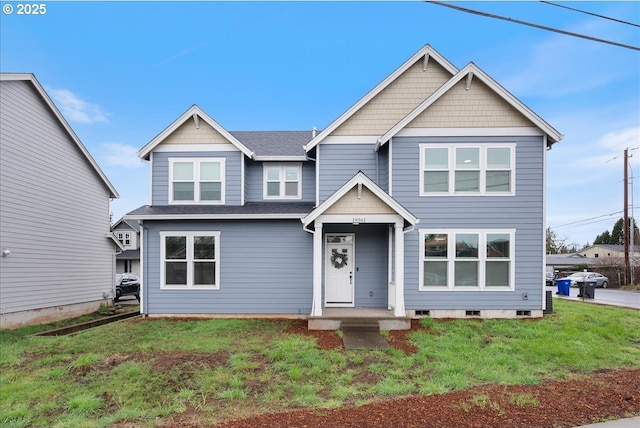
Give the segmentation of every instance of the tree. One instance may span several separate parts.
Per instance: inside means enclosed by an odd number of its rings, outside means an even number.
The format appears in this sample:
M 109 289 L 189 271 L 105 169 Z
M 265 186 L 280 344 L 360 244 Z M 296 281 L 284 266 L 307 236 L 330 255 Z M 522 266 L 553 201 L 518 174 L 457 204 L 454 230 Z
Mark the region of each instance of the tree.
M 568 243 L 568 238 L 564 237 L 559 237 L 549 226 L 546 231 L 546 254 L 566 254 L 573 253 L 577 251 L 577 243 Z
M 624 243 L 623 219 L 621 217 L 615 224 L 611 233 L 607 230 L 601 234 L 596 237 L 593 244 L 603 244 L 620 245 Z M 636 245 L 640 245 L 640 233 L 637 224 L 633 218 L 629 218 L 629 226 L 633 225 L 633 239 Z

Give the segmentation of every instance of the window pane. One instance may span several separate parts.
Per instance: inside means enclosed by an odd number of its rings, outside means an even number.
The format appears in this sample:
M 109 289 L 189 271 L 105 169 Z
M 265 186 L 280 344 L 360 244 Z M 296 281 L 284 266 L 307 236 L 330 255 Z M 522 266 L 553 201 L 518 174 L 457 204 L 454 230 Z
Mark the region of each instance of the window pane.
M 478 286 L 478 262 L 472 261 L 455 261 L 455 286 Z
M 298 196 L 298 182 L 286 182 L 285 185 L 285 196 Z
M 215 259 L 215 236 L 195 236 L 193 244 L 194 246 L 194 259 L 207 259 L 211 260 Z
M 487 234 L 487 258 L 510 258 L 510 249 L 509 234 Z
M 456 258 L 478 258 L 478 251 L 479 241 L 478 234 L 456 234 Z
M 456 171 L 455 176 L 455 191 L 460 192 L 479 191 L 479 171 Z
M 425 236 L 425 258 L 447 258 L 447 248 L 448 238 L 447 234 L 430 234 Z
M 486 192 L 508 192 L 511 190 L 510 183 L 510 171 L 486 171 Z
M 479 169 L 479 148 L 456 148 L 456 169 Z
M 448 177 L 449 173 L 446 171 L 440 172 L 428 171 L 424 171 L 424 192 L 448 192 Z
M 204 201 L 220 201 L 222 198 L 222 194 L 221 189 L 223 184 L 219 182 L 201 182 L 200 185 L 200 199 Z
M 298 168 L 296 167 L 286 167 L 285 170 L 285 180 L 288 181 L 297 181 L 298 179 Z
M 187 180 L 191 181 L 194 179 L 193 168 L 193 162 L 173 162 L 173 180 Z
M 492 261 L 486 263 L 486 286 L 509 286 L 509 268 L 510 262 L 506 261 Z
M 200 180 L 215 181 L 221 181 L 221 164 L 218 162 L 202 162 L 200 165 Z
M 425 148 L 424 167 L 426 169 L 448 169 L 448 148 Z
M 194 262 L 194 278 L 193 285 L 215 285 L 215 262 Z
M 487 148 L 487 167 L 490 169 L 510 169 L 511 165 L 510 152 L 510 148 Z
M 194 201 L 194 183 L 184 182 L 173 182 L 173 201 Z
M 267 180 L 271 181 L 273 180 L 278 181 L 280 178 L 280 168 L 278 167 L 267 167 Z
M 166 236 L 165 239 L 165 259 L 177 259 L 186 260 L 186 236 Z
M 424 261 L 424 271 L 423 286 L 447 286 L 447 261 Z
M 268 182 L 267 185 L 267 196 L 279 196 L 280 194 L 280 186 L 279 182 Z
M 165 285 L 187 285 L 187 262 L 165 262 Z

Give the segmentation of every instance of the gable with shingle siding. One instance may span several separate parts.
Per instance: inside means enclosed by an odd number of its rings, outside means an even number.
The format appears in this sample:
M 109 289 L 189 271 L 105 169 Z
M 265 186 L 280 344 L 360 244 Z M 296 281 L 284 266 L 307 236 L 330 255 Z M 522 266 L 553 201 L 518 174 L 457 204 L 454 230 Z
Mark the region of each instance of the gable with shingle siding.
M 356 135 L 360 136 L 367 135 L 379 135 L 383 134 L 405 116 L 420 103 L 451 78 L 451 74 L 435 61 L 430 61 L 425 71 L 423 67 L 423 61 L 419 60 L 408 69 L 341 125 L 331 134 L 335 136 Z
M 187 120 L 165 139 L 161 144 L 230 144 L 230 141 L 227 139 L 216 130 L 203 120 L 199 120 L 199 125 L 197 128 L 193 120 Z
M 479 79 L 473 79 L 467 91 L 467 80 L 463 79 L 454 86 L 450 90 L 407 125 L 407 128 L 415 128 L 496 127 L 531 127 L 535 125 L 522 114 Z

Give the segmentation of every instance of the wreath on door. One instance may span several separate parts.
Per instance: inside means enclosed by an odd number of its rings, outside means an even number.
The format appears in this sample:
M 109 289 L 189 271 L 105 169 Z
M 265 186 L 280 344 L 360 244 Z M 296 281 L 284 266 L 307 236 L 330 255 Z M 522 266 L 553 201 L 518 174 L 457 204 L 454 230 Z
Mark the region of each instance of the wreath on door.
M 331 258 L 330 260 L 335 269 L 340 269 L 347 265 L 348 258 L 346 252 L 345 253 L 341 253 L 336 250 L 337 249 L 332 249 L 332 253 Z

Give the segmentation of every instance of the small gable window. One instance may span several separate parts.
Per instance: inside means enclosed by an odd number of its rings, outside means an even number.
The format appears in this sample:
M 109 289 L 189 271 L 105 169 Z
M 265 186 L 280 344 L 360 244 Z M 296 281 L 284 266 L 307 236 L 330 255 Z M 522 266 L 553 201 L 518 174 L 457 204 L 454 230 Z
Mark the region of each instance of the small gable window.
M 208 204 L 223 204 L 225 195 L 224 170 L 225 163 L 223 158 L 210 158 L 194 159 L 172 158 L 169 159 L 170 175 L 170 198 L 169 203 L 174 204 L 191 204 L 195 203 Z
M 264 164 L 264 199 L 301 199 L 301 164 Z

